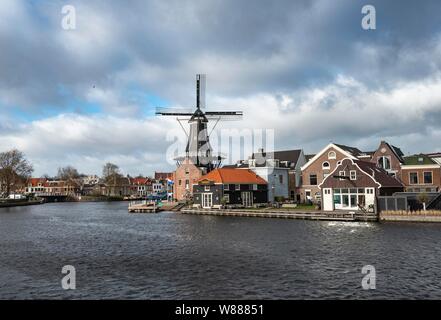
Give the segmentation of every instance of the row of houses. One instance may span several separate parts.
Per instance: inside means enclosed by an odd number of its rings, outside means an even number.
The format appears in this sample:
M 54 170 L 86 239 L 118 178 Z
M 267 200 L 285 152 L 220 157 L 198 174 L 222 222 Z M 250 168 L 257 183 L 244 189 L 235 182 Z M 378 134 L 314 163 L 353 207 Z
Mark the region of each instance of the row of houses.
M 71 179 L 67 181 L 61 180 L 53 180 L 46 178 L 30 178 L 26 183 L 23 189 L 23 193 L 28 194 L 32 194 L 36 196 L 59 195 L 84 196 L 132 197 L 141 198 L 149 196 L 158 196 L 172 198 L 172 173 L 155 172 L 155 178 L 145 177 L 116 176 L 109 179 L 102 179 L 95 175 L 75 179 Z
M 330 143 L 316 154 L 306 156 L 302 149 L 267 153 L 262 149 L 234 165 L 216 169 L 206 174 L 198 167 L 192 164 L 189 158 L 174 172 L 175 188 L 175 197 L 180 200 L 192 198 L 195 204 L 206 208 L 224 204 L 248 206 L 286 201 L 301 203 L 313 203 L 320 204 L 323 210 L 350 210 L 373 207 L 378 196 L 390 196 L 399 192 L 418 193 L 439 193 L 441 189 L 441 153 L 418 154 L 405 156 L 401 149 L 383 140 L 377 149 L 372 151 L 362 151 L 358 148 L 334 143 Z

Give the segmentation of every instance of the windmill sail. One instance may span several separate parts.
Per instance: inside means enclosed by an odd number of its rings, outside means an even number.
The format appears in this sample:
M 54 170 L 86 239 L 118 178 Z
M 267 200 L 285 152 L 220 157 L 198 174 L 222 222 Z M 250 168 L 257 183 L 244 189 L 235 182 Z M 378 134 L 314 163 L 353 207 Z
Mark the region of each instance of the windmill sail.
M 243 114 L 242 111 L 205 111 L 206 102 L 205 99 L 206 77 L 203 73 L 196 75 L 196 110 L 161 108 L 156 108 L 156 114 L 166 116 L 175 116 L 179 119 L 180 118 L 188 119 L 189 127 L 190 125 L 185 158 L 189 158 L 196 166 L 206 168 L 208 172 L 215 167 L 220 165 L 222 158 L 220 155 L 213 155 L 209 139 L 208 126 L 209 120 L 216 120 L 215 126 L 221 120 L 232 120 L 241 119 Z

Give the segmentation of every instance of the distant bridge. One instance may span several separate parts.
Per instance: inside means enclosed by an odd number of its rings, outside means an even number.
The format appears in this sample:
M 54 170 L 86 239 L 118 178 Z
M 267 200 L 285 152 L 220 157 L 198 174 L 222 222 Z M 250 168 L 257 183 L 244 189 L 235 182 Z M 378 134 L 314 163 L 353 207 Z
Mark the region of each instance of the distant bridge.
M 39 194 L 35 194 L 35 196 L 40 198 L 44 199 L 45 202 L 63 202 L 69 199 L 70 198 L 75 197 L 75 195 L 70 193 L 71 194 L 65 193 L 37 193 Z

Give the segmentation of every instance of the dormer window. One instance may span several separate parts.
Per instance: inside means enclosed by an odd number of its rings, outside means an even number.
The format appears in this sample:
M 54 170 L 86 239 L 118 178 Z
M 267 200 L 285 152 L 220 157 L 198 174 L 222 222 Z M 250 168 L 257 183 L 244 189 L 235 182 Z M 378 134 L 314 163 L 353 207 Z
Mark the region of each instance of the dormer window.
M 324 170 L 329 170 L 330 168 L 330 163 L 326 161 L 324 163 L 323 161 L 322 168 Z
M 391 163 L 390 158 L 385 156 L 382 156 L 378 158 L 377 164 L 379 168 L 382 168 L 386 170 L 390 170 L 391 168 Z
M 330 151 L 328 154 L 328 159 L 336 159 L 336 152 L 334 151 Z

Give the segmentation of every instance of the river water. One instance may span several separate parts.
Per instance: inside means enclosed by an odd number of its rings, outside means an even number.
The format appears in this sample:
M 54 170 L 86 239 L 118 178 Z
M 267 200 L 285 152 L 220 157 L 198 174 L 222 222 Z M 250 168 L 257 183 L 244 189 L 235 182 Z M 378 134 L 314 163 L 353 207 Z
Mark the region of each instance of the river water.
M 427 298 L 441 298 L 441 224 L 394 224 L 331 222 L 253 218 L 196 216 L 169 212 L 154 214 L 127 214 L 127 202 L 103 203 L 59 203 L 0 209 L 0 299 L 100 299 L 104 298 L 119 299 L 319 299 Z M 76 271 L 76 290 L 63 290 L 61 284 L 63 265 L 73 265 Z M 376 268 L 376 290 L 363 290 L 361 268 L 370 264 Z

